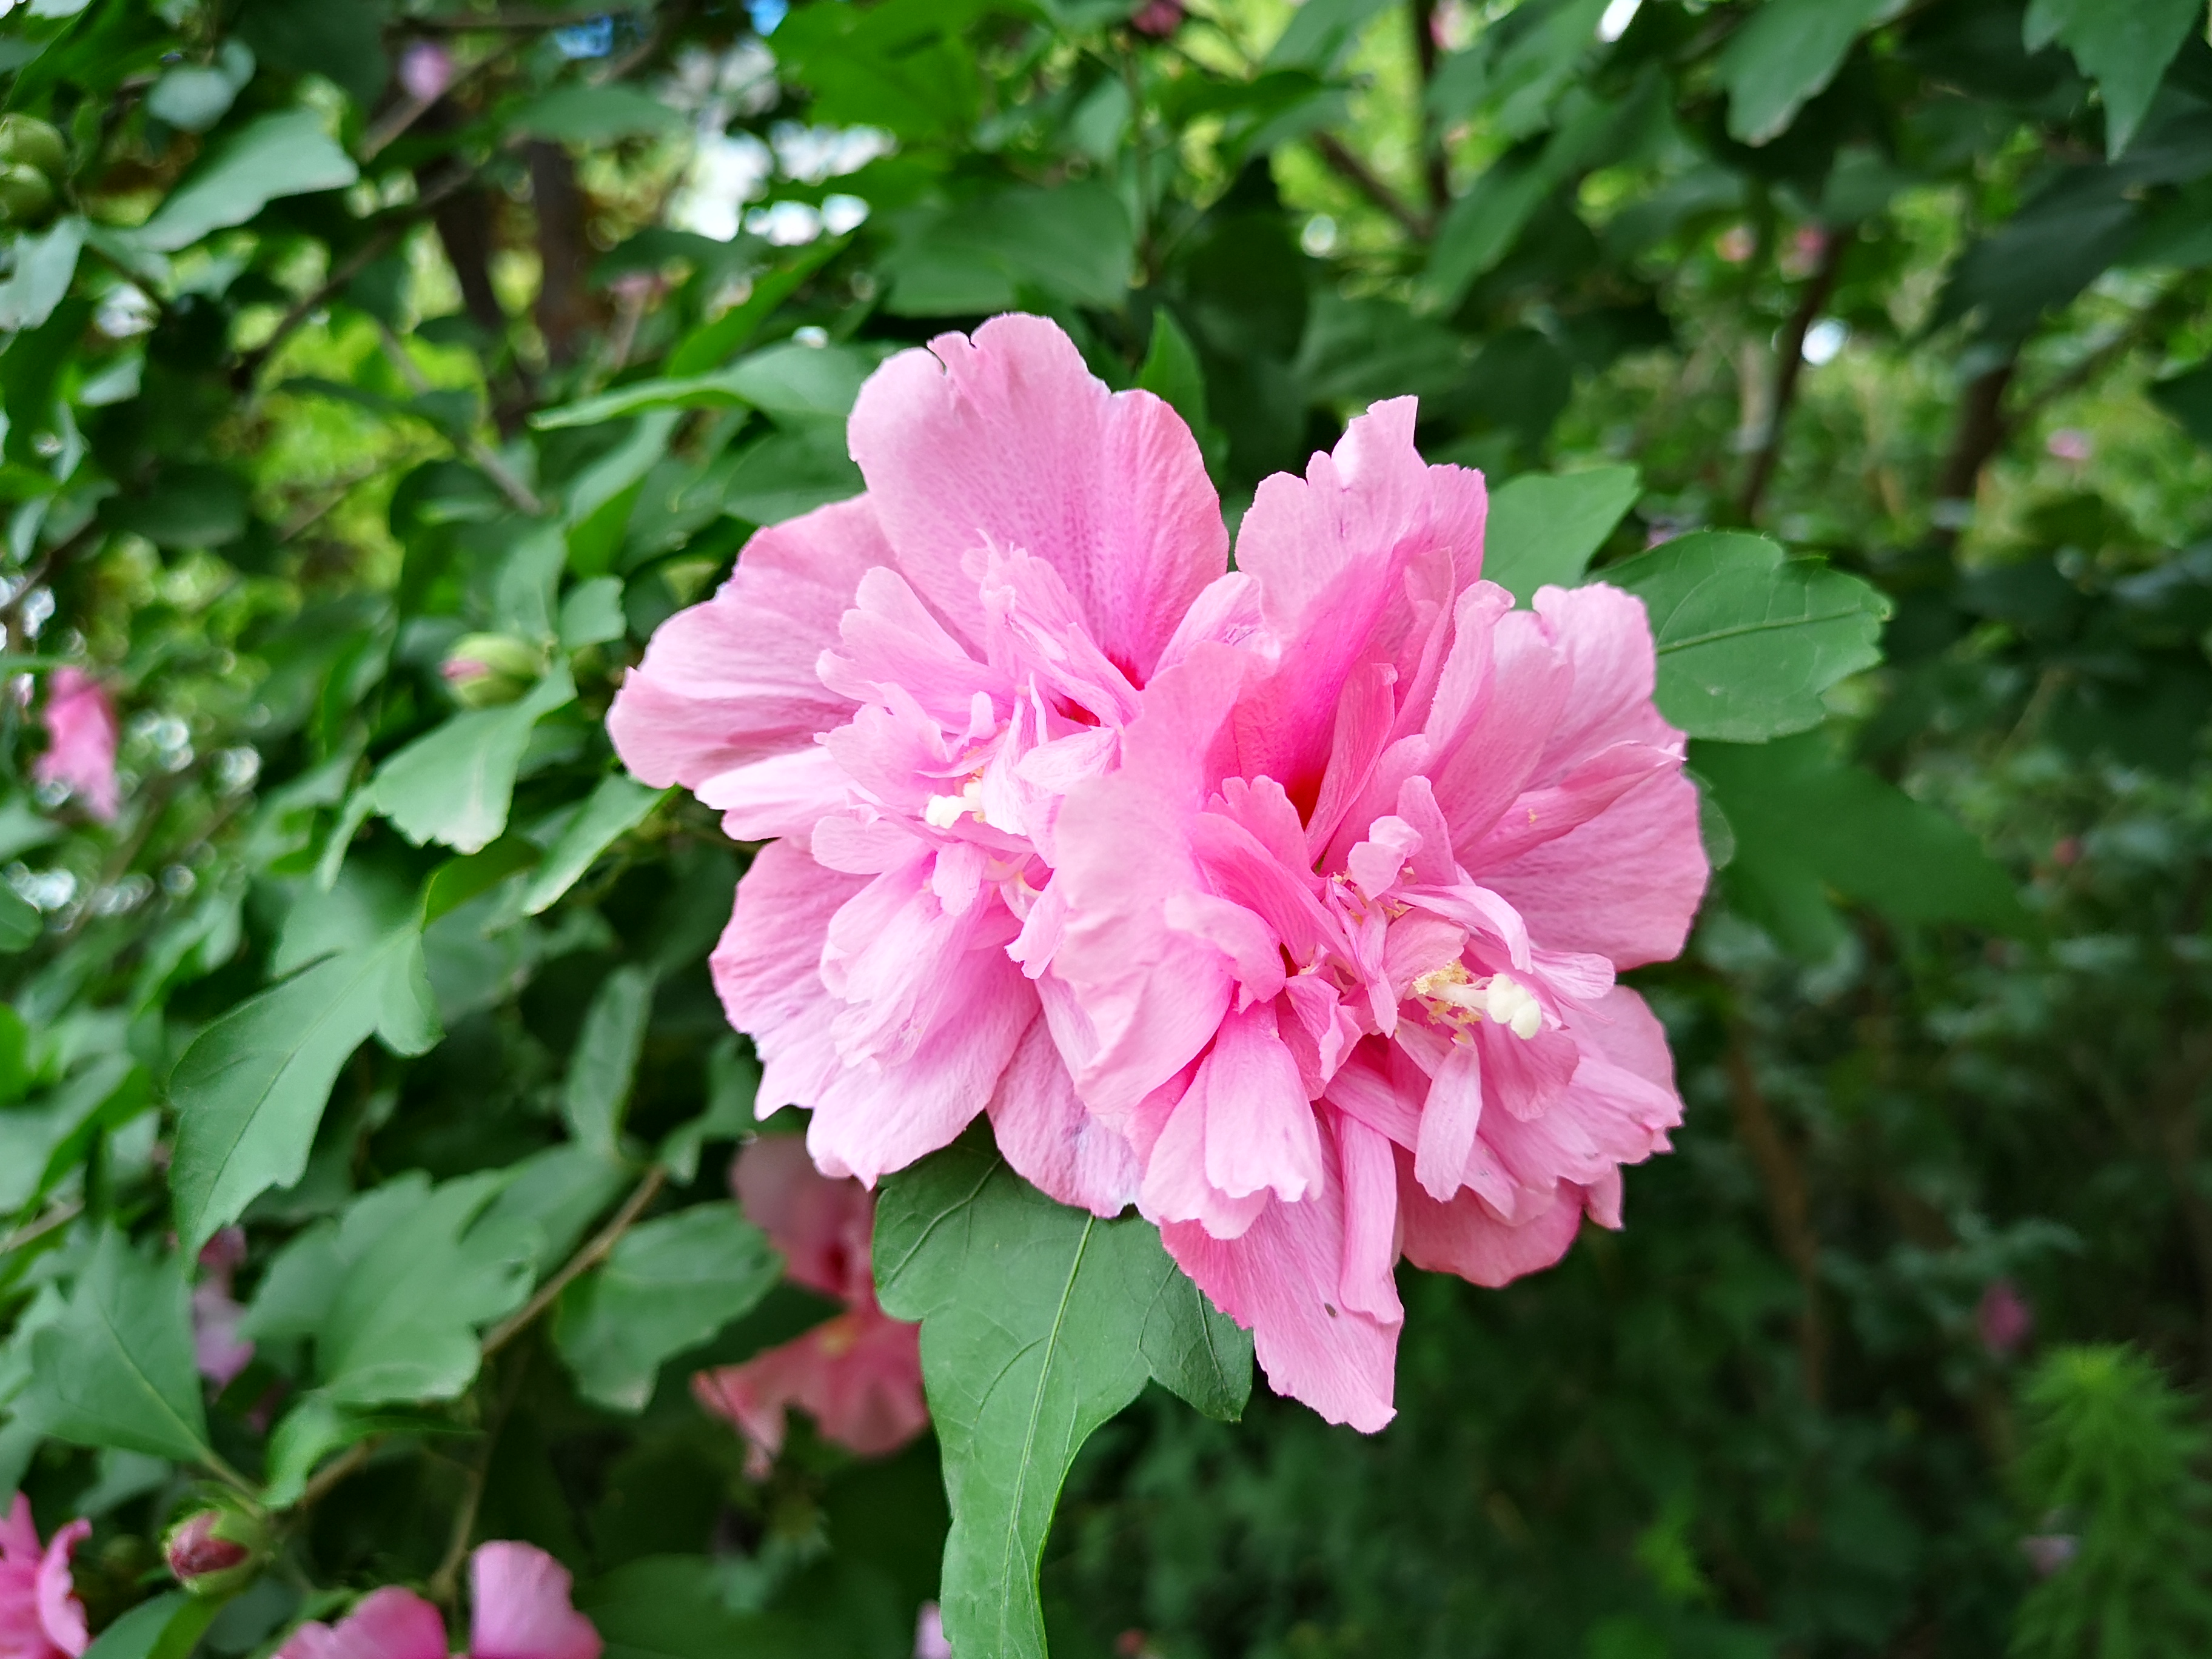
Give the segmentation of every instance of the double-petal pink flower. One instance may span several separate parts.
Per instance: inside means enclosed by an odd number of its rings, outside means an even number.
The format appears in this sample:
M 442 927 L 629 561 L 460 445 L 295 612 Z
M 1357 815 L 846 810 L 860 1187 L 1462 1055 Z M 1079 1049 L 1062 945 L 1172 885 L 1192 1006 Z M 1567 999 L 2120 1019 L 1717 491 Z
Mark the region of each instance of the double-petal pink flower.
M 70 1564 L 76 1547 L 91 1532 L 90 1522 L 81 1519 L 69 1522 L 42 1547 L 27 1499 L 18 1492 L 0 1526 L 0 1659 L 76 1659 L 89 1645 L 86 1611 L 74 1590 Z
M 744 1212 L 784 1255 L 787 1279 L 846 1304 L 844 1311 L 746 1362 L 697 1373 L 693 1394 L 703 1407 L 733 1423 L 747 1440 L 749 1472 L 764 1478 L 783 1443 L 788 1407 L 798 1406 L 812 1416 L 824 1438 L 863 1456 L 884 1455 L 910 1442 L 927 1425 L 917 1325 L 890 1317 L 877 1303 L 871 1265 L 874 1197 L 855 1180 L 827 1178 L 817 1172 L 797 1137 L 763 1138 L 744 1147 L 732 1170 L 732 1184 Z
M 1399 1255 L 1491 1285 L 1557 1260 L 1585 1214 L 1618 1225 L 1620 1165 L 1661 1148 L 1680 1109 L 1659 1027 L 1614 971 L 1678 951 L 1707 875 L 1680 738 L 1652 708 L 1654 651 L 1640 603 L 1604 586 L 1540 593 L 1531 611 L 1480 577 L 1486 495 L 1480 474 L 1420 461 L 1410 399 L 1377 405 L 1300 477 L 1267 480 L 1240 529 L 1237 573 L 1194 441 L 1158 399 L 1103 387 L 1052 324 L 1012 316 L 890 360 L 862 391 L 849 433 L 869 493 L 760 534 L 723 590 L 657 634 L 609 718 L 618 750 L 641 778 L 691 787 L 741 840 L 775 837 L 748 872 L 713 967 L 728 1013 L 763 1057 L 763 1107 L 813 1106 L 808 1146 L 824 1170 L 871 1181 L 945 1144 L 984 1109 L 1014 1169 L 1057 1198 L 1112 1215 L 1133 1199 L 1188 1273 L 1255 1337 L 1271 1382 L 1334 1419 L 1373 1430 L 1389 1417 Z
M 550 1555 L 530 1545 L 496 1540 L 479 1546 L 471 1559 L 471 1622 L 466 1659 L 599 1659 L 604 1644 L 593 1626 L 571 1603 L 571 1576 Z M 437 1607 L 410 1589 L 389 1585 L 367 1595 L 335 1627 L 311 1622 L 293 1632 L 276 1659 L 448 1659 L 446 1626 Z

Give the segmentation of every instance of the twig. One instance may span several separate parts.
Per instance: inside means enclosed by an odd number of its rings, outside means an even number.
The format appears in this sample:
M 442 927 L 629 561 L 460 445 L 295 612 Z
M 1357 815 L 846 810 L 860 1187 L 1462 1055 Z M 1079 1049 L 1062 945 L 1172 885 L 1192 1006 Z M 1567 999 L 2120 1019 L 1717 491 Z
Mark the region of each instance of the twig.
M 84 1205 L 82 1198 L 63 1201 L 36 1220 L 21 1225 L 0 1241 L 0 1256 L 9 1254 L 67 1224 L 83 1212 Z
M 1824 1395 L 1826 1339 L 1819 1281 L 1819 1242 L 1811 1221 L 1809 1201 L 1802 1170 L 1783 1136 L 1758 1079 L 1745 1032 L 1739 1024 L 1731 1028 L 1725 1064 L 1736 1111 L 1737 1127 L 1766 1190 L 1771 1224 L 1778 1249 L 1797 1273 L 1802 1300 L 1797 1325 L 1801 1382 L 1808 1403 L 1819 1407 Z
M 1828 227 L 1823 230 L 1822 252 L 1797 306 L 1778 340 L 1775 384 L 1765 432 L 1752 460 L 1739 505 L 1739 515 L 1747 525 L 1754 522 L 1780 455 L 1783 434 L 1803 367 L 1803 349 L 1809 330 L 1834 293 L 1849 232 Z
M 1393 218 L 1414 240 L 1426 241 L 1435 228 L 1428 216 L 1418 212 L 1407 204 L 1363 161 L 1333 134 L 1324 131 L 1314 134 L 1310 142 L 1324 162 Z
M 1976 496 L 1981 471 L 2001 447 L 2008 430 L 2002 410 L 2005 394 L 2018 365 L 2016 355 L 1968 382 L 1962 394 L 1959 422 L 1953 445 L 1936 483 L 1936 498 L 1938 502 L 1971 503 Z M 1936 525 L 1929 539 L 1939 550 L 1948 553 L 1957 543 L 1962 526 L 1954 522 Z
M 306 1484 L 300 1498 L 293 1507 L 295 1510 L 304 1510 L 311 1508 L 366 1463 L 380 1441 L 381 1437 L 369 1437 L 356 1443 L 343 1454 L 314 1474 Z
M 466 1558 L 469 1540 L 473 1534 L 498 1437 L 518 1395 L 530 1364 L 530 1353 L 526 1350 L 512 1366 L 497 1398 L 491 1420 L 485 1426 L 483 1441 L 468 1474 L 461 1503 L 457 1510 L 446 1554 L 427 1583 L 432 1600 L 449 1608 L 453 1601 L 461 1566 Z
M 548 1309 L 573 1280 L 599 1264 L 626 1233 L 659 1191 L 666 1178 L 666 1170 L 657 1164 L 647 1172 L 620 1210 L 599 1233 L 542 1285 L 524 1307 L 495 1327 L 483 1340 L 482 1353 L 487 1359 L 498 1352 Z
M 1436 134 L 1431 130 L 1426 94 L 1435 77 L 1439 51 L 1435 31 L 1435 0 L 1412 0 L 1408 8 L 1419 81 L 1420 98 L 1416 125 L 1431 213 L 1440 213 L 1449 202 L 1449 188 L 1446 156 Z
M 471 434 L 460 445 L 473 463 L 487 474 L 517 509 L 533 517 L 544 512 L 544 505 L 488 443 Z M 380 337 L 387 357 L 410 388 L 418 397 L 434 389 L 389 325 L 380 319 L 378 325 Z

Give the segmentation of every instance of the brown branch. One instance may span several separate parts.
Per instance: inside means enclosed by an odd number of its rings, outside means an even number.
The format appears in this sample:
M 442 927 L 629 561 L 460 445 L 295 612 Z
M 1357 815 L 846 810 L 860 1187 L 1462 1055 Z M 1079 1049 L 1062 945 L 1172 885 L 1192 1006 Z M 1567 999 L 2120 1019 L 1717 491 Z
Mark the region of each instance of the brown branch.
M 1310 141 L 1322 161 L 1399 223 L 1416 240 L 1427 240 L 1435 228 L 1429 216 L 1407 205 L 1393 188 L 1333 134 L 1325 131 L 1315 133 Z
M 1434 79 L 1437 65 L 1439 50 L 1435 33 L 1435 0 L 1409 0 L 1409 15 L 1419 78 L 1420 106 L 1417 112 L 1417 126 L 1431 213 L 1441 213 L 1449 200 L 1449 187 L 1445 154 L 1437 135 L 1431 131 L 1426 94 Z
M 1739 516 L 1745 524 L 1753 524 L 1779 459 L 1784 430 L 1803 368 L 1803 349 L 1808 331 L 1833 295 L 1849 234 L 1844 229 L 1824 228 L 1821 254 L 1796 307 L 1778 339 L 1776 377 L 1765 428 L 1748 470 L 1739 505 Z
M 495 1327 L 483 1340 L 482 1352 L 487 1359 L 501 1349 L 549 1308 L 572 1281 L 597 1265 L 610 1253 L 656 1196 L 666 1178 L 666 1170 L 657 1164 L 647 1172 L 620 1210 L 599 1233 L 542 1285 L 524 1307 Z
M 1958 503 L 1961 510 L 1976 498 L 1981 471 L 2001 448 L 2008 430 L 2003 412 L 2003 399 L 2018 366 L 2016 355 L 1970 380 L 1962 392 L 1959 418 L 1952 447 L 1938 478 L 1936 492 L 1937 503 Z M 1937 525 L 1930 534 L 1931 543 L 1946 554 L 1956 545 L 1962 526 L 1955 522 Z
M 1739 1024 L 1730 1030 L 1725 1067 L 1735 1103 L 1738 1131 L 1765 1188 L 1775 1243 L 1797 1273 L 1802 1298 L 1798 1320 L 1798 1344 L 1802 1388 L 1808 1403 L 1818 1408 L 1824 1398 L 1827 1339 L 1819 1280 L 1819 1241 L 1811 1219 L 1809 1199 L 1802 1169 L 1784 1136 L 1757 1078 L 1746 1033 Z
M 526 145 L 541 276 L 533 313 L 550 362 L 561 367 L 575 362 L 584 336 L 596 320 L 598 310 L 586 283 L 592 257 L 586 230 L 587 204 L 577 180 L 573 161 L 561 144 L 536 139 Z

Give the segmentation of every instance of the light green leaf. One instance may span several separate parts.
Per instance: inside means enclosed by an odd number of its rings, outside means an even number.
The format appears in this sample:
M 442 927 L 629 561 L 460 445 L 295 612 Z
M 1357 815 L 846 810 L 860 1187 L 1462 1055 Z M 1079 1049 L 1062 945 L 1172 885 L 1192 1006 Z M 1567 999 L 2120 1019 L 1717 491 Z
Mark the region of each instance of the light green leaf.
M 965 1141 L 886 1180 L 878 1212 L 874 1258 L 883 1306 L 896 1316 L 920 1321 L 927 1399 L 940 1442 L 952 1516 L 940 1596 L 947 1633 L 957 1653 L 1001 1659 L 1043 1659 L 1046 1646 L 1036 1583 L 1039 1559 L 1059 1491 L 1077 1451 L 1091 1433 L 1133 1401 L 1150 1376 L 1226 1416 L 1240 1411 L 1249 1385 L 1250 1339 L 1199 1297 L 1162 1249 L 1156 1228 L 1137 1218 L 1109 1222 L 1057 1205 L 1015 1176 L 991 1150 Z
M 543 430 L 592 425 L 642 411 L 665 411 L 688 408 L 750 406 L 777 416 L 843 416 L 848 414 L 860 388 L 885 354 L 866 346 L 785 343 L 767 348 L 724 368 L 700 374 L 635 381 L 585 400 L 533 415 L 531 424 Z M 653 428 L 657 453 L 664 450 L 672 419 Z
M 421 1054 L 439 1037 L 417 929 L 411 921 L 372 944 L 339 952 L 234 1007 L 202 1031 L 179 1061 L 169 1085 L 179 1121 L 171 1178 L 180 1235 L 191 1250 L 237 1216 L 261 1190 L 288 1186 L 300 1179 L 337 1073 L 356 1048 L 374 1032 L 397 1054 Z
M 512 705 L 461 713 L 404 747 L 381 765 L 373 782 L 376 808 L 416 845 L 436 840 L 465 854 L 478 851 L 504 832 L 518 770 L 532 729 L 541 717 L 574 700 L 574 686 L 565 664 L 556 661 L 530 693 Z
M 1014 307 L 1030 290 L 1046 301 L 1115 309 L 1125 304 L 1134 258 L 1134 233 L 1119 195 L 1099 181 L 1085 180 L 1049 189 L 1022 187 L 970 200 L 925 225 L 894 251 L 885 264 L 892 285 L 884 308 L 900 316 L 970 315 Z
M 604 980 L 587 1009 L 563 1085 L 562 1112 L 578 1143 L 610 1159 L 616 1155 L 623 1116 L 651 1010 L 655 977 L 649 969 L 633 964 L 616 969 Z
M 1901 923 L 1960 922 L 2002 933 L 2019 932 L 2027 920 L 2010 878 L 1963 826 L 1871 773 L 1838 759 L 1826 733 L 1814 732 L 1762 745 L 1699 742 L 1692 760 L 1735 833 L 1736 848 L 1723 879 L 1731 898 L 1787 948 L 1811 960 L 1830 956 L 1843 935 L 1824 891 L 1832 889 Z
M 696 1556 L 658 1556 L 631 1561 L 577 1590 L 576 1603 L 606 1642 L 603 1659 L 817 1659 L 826 1651 L 821 1629 L 791 1614 L 740 1612 L 742 1592 L 731 1583 L 722 1563 Z
M 612 1409 L 635 1413 L 648 1403 L 663 1361 L 704 1342 L 757 1304 L 781 1276 L 781 1262 L 764 1236 L 727 1202 L 713 1202 L 639 1225 L 623 1237 L 603 1266 L 572 1284 L 562 1297 L 556 1330 L 556 1346 L 585 1397 Z
M 172 1590 L 129 1609 L 104 1631 L 86 1652 L 85 1659 L 187 1659 L 203 1634 L 225 1605 L 222 1597 L 193 1596 L 181 1590 Z
M 1484 577 L 1507 588 L 1524 607 L 1541 586 L 1574 586 L 1581 582 L 1589 560 L 1633 504 L 1640 490 L 1640 474 L 1633 465 L 1614 465 L 1564 475 L 1531 474 L 1515 478 L 1491 495 L 1485 534 Z
M 756 525 L 778 524 L 831 501 L 848 499 L 862 492 L 865 482 L 847 452 L 842 423 L 816 422 L 787 431 L 773 433 L 743 453 L 726 482 L 720 506 L 725 513 Z
M 2056 40 L 2070 52 L 2083 74 L 2096 82 L 2105 106 L 2108 157 L 2117 157 L 2124 151 L 2148 108 L 2169 64 L 2204 11 L 2203 0 L 2032 0 L 2023 21 L 2024 42 L 2033 52 Z
M 15 240 L 14 270 L 0 285 L 0 331 L 14 331 L 33 328 L 46 322 L 67 294 L 86 238 L 87 224 L 82 216 L 67 215 L 40 233 L 22 234 Z
M 509 130 L 535 137 L 587 145 L 600 145 L 622 137 L 659 135 L 677 130 L 684 124 L 681 115 L 637 88 L 619 82 L 599 86 L 570 86 L 550 91 L 527 103 L 507 120 Z
M 287 1509 L 298 1502 L 316 1468 L 324 1458 L 378 1431 L 385 1420 L 374 1415 L 344 1410 L 319 1393 L 310 1393 L 299 1399 L 270 1432 L 264 1467 L 264 1500 L 273 1510 Z
M 246 223 L 274 198 L 348 187 L 358 179 L 356 165 L 325 131 L 320 118 L 312 110 L 295 108 L 262 116 L 216 145 L 136 234 L 140 246 L 163 252 L 179 251 L 216 229 Z
M 488 1228 L 526 1224 L 536 1230 L 539 1246 L 534 1269 L 541 1278 L 569 1255 L 589 1226 L 632 1176 L 633 1172 L 572 1141 L 542 1149 L 507 1169 L 508 1178 L 477 1224 Z
M 561 649 L 572 652 L 589 646 L 623 639 L 629 627 L 623 606 L 623 581 L 614 576 L 601 576 L 579 583 L 563 596 L 560 607 L 557 631 Z
M 15 953 L 28 948 L 43 932 L 43 915 L 26 901 L 10 886 L 0 882 L 0 951 Z
M 1647 606 L 1658 655 L 1656 703 L 1667 719 L 1692 736 L 1750 744 L 1820 725 L 1827 716 L 1820 695 L 1841 679 L 1881 661 L 1881 629 L 1890 611 L 1889 600 L 1867 583 L 1812 559 L 1786 559 L 1782 547 L 1763 537 L 1741 532 L 1704 532 L 1683 537 L 1604 570 L 1604 580 L 1638 595 Z
M 1801 106 L 1830 84 L 1859 34 L 1901 11 L 1905 0 L 1765 0 L 1729 42 L 1717 62 L 1721 77 L 1729 94 L 1729 132 L 1741 143 L 1762 145 L 1785 131 Z
M 145 107 L 149 114 L 180 130 L 200 133 L 213 126 L 229 110 L 239 92 L 252 76 L 256 66 L 253 53 L 243 41 L 234 39 L 224 40 L 212 65 L 179 64 L 165 71 L 146 94 Z
M 191 1328 L 181 1255 L 143 1256 L 118 1231 L 105 1230 L 61 1316 L 32 1338 L 32 1382 L 18 1413 L 34 1419 L 48 1435 L 82 1444 L 124 1449 L 181 1462 L 206 1462 L 212 1457 L 193 1354 Z
M 423 884 L 422 918 L 426 927 L 519 872 L 538 863 L 540 854 L 535 844 L 520 836 L 505 836 L 477 853 L 449 859 L 435 868 Z
M 1304 68 L 1323 76 L 1339 72 L 1370 24 L 1389 6 L 1389 0 L 1307 0 L 1291 13 L 1283 32 L 1268 52 L 1264 65 L 1270 70 Z
M 737 1139 L 754 1128 L 756 1100 L 762 1071 L 757 1056 L 732 1033 L 725 1033 L 708 1056 L 708 1105 L 700 1115 L 670 1133 L 661 1146 L 660 1160 L 679 1183 L 687 1184 L 696 1176 L 698 1159 L 707 1144 Z
M 671 791 L 653 789 L 622 774 L 604 779 L 557 837 L 526 889 L 521 906 L 525 915 L 538 915 L 562 896 L 618 837 L 638 825 Z
M 356 1201 L 337 1230 L 332 1248 L 342 1269 L 316 1338 L 317 1368 L 324 1393 L 335 1406 L 361 1406 L 393 1401 L 453 1399 L 473 1381 L 479 1362 L 478 1328 L 511 1311 L 529 1294 L 537 1251 L 537 1231 L 527 1225 L 471 1226 L 498 1189 L 497 1174 L 465 1177 L 433 1188 L 420 1173 L 402 1176 Z

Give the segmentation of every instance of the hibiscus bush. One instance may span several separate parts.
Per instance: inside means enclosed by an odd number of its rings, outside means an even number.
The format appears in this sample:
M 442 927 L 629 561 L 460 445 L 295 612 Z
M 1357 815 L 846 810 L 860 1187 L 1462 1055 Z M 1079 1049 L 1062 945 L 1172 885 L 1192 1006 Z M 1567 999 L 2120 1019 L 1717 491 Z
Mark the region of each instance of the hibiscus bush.
M 2194 1654 L 2212 1628 L 2212 1492 L 2197 1385 L 2212 1364 L 2212 958 L 2203 903 L 2212 877 L 2212 47 L 2199 0 L 647 0 L 612 11 L 468 0 L 30 0 L 0 15 L 0 1656 L 334 1659 L 1043 1658 Z

